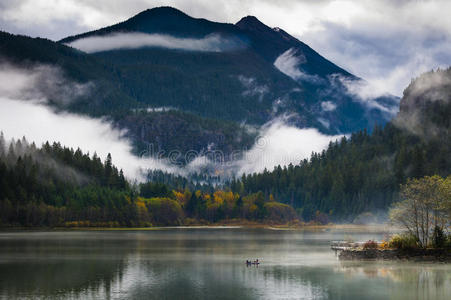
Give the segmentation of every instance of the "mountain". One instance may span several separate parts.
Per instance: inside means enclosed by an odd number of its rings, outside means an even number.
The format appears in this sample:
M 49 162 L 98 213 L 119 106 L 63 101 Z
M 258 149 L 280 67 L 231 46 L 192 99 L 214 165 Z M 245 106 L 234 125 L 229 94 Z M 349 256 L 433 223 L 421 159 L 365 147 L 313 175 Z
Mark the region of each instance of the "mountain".
M 289 115 L 288 122 L 298 127 L 313 127 L 327 134 L 347 133 L 366 128 L 370 130 L 377 124 L 385 124 L 393 115 L 389 112 L 397 108 L 398 98 L 389 95 L 374 99 L 362 99 L 349 89 L 349 85 L 361 85 L 364 81 L 327 60 L 304 43 L 278 28 L 270 28 L 251 16 L 243 18 L 236 24 L 228 24 L 193 18 L 174 8 L 162 7 L 144 11 L 125 21 L 112 26 L 66 38 L 58 42 L 42 39 L 0 33 L 0 57 L 29 68 L 38 64 L 49 64 L 59 67 L 69 79 L 81 84 L 90 84 L 94 86 L 91 92 L 63 105 L 55 98 L 48 102 L 59 109 L 111 120 L 115 126 L 127 130 L 139 154 L 151 145 L 166 152 L 173 150 L 220 150 L 226 153 L 251 146 L 255 133 L 246 124 L 257 127 L 277 117 Z
M 280 29 L 272 29 L 262 23 L 256 18 L 251 16 L 245 17 L 234 25 L 193 18 L 173 8 L 161 7 L 144 11 L 124 22 L 115 25 L 61 40 L 60 42 L 75 46 L 84 39 L 121 33 L 143 33 L 151 35 L 162 35 L 179 38 L 200 39 L 214 35 L 239 42 L 237 48 L 214 52 L 202 51 L 186 51 L 161 47 L 140 47 L 133 49 L 113 49 L 91 53 L 104 62 L 112 64 L 120 70 L 122 75 L 121 79 L 130 94 L 134 95 L 138 101 L 150 106 L 171 106 L 198 113 L 205 116 L 255 124 L 262 124 L 280 114 L 294 114 L 293 123 L 301 127 L 315 127 L 326 133 L 337 133 L 350 132 L 363 128 L 372 128 L 376 123 L 383 124 L 391 117 L 384 112 L 367 105 L 368 99 L 362 100 L 348 92 L 342 81 L 351 82 L 360 82 L 361 80 L 324 58 L 307 45 Z M 395 97 L 388 96 L 380 99 L 370 99 L 390 108 L 398 105 Z
M 113 124 L 119 128 L 128 130 L 128 135 L 136 145 L 135 150 L 137 154 L 149 150 L 149 144 L 154 146 L 152 150 L 157 152 L 162 151 L 166 154 L 172 150 L 178 150 L 184 153 L 190 150 L 200 151 L 214 144 L 216 149 L 229 153 L 234 149 L 248 148 L 252 146 L 256 134 L 233 122 L 203 117 L 196 114 L 185 112 L 180 112 L 173 109 L 153 110 L 149 111 L 131 95 L 123 91 L 121 80 L 118 76 L 119 71 L 113 66 L 102 62 L 95 57 L 64 45 L 46 39 L 29 37 L 0 32 L 0 63 L 5 63 L 32 71 L 37 66 L 56 66 L 62 70 L 64 75 L 77 84 L 85 84 L 94 83 L 94 89 L 70 102 L 60 101 L 58 93 L 45 93 L 49 98 L 49 104 L 57 109 L 97 117 L 107 117 Z
M 401 102 L 400 111 L 395 118 L 384 127 L 378 127 L 370 134 L 365 130 L 354 133 L 349 139 L 343 138 L 340 142 L 332 143 L 321 153 L 314 154 L 310 160 L 305 160 L 296 166 L 278 167 L 271 172 L 243 176 L 242 180 L 231 182 L 232 190 L 243 194 L 261 191 L 267 195 L 271 194 L 280 201 L 288 203 L 297 208 L 305 219 L 313 219 L 317 211 L 326 214 L 334 220 L 351 222 L 358 215 L 365 212 L 385 212 L 390 204 L 399 200 L 399 187 L 410 178 L 420 178 L 424 176 L 436 174 L 445 177 L 451 174 L 451 84 L 451 68 L 427 73 L 414 80 L 405 90 Z

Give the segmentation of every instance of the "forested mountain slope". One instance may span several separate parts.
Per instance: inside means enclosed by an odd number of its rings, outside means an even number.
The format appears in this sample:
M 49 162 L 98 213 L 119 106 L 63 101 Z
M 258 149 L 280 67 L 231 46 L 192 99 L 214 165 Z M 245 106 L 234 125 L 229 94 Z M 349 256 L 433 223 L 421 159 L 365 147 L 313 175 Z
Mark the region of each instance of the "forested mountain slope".
M 114 38 L 114 34 L 123 34 L 145 33 L 147 36 L 183 39 L 207 39 L 212 36 L 228 41 L 227 46 L 216 51 L 199 51 L 176 49 L 165 46 L 118 48 L 93 51 L 92 55 L 107 63 L 113 64 L 120 71 L 121 81 L 128 93 L 133 95 L 139 102 L 152 106 L 173 106 L 181 109 L 199 113 L 204 116 L 257 124 L 265 123 L 277 115 L 288 113 L 293 113 L 292 122 L 300 127 L 315 127 L 326 133 L 349 132 L 367 127 L 371 128 L 376 123 L 385 123 L 391 116 L 385 112 L 366 105 L 365 101 L 350 93 L 343 82 L 361 82 L 358 78 L 327 60 L 305 44 L 278 28 L 269 28 L 254 17 L 245 17 L 235 25 L 213 22 L 203 19 L 195 19 L 171 7 L 161 7 L 147 10 L 119 24 L 64 39 L 60 42 L 76 47 L 86 41 L 96 44 L 108 43 L 108 40 L 88 40 L 95 37 Z M 396 97 L 387 97 L 373 100 L 390 109 L 397 106 Z
M 232 182 L 232 189 L 245 194 L 261 190 L 266 194 L 273 194 L 275 198 L 292 205 L 297 208 L 305 219 L 312 219 L 318 211 L 327 214 L 334 220 L 349 221 L 362 212 L 372 212 L 385 211 L 389 205 L 398 199 L 399 185 L 406 182 L 406 178 L 418 178 L 423 176 L 437 174 L 443 176 L 451 175 L 451 87 L 451 69 L 425 73 L 412 82 L 407 88 L 401 101 L 401 109 L 397 117 L 384 127 L 377 126 L 371 134 L 365 130 L 354 133 L 351 137 L 330 144 L 327 150 L 317 154 L 295 166 L 279 167 L 270 172 L 266 171 L 261 174 L 250 174 L 237 181 Z

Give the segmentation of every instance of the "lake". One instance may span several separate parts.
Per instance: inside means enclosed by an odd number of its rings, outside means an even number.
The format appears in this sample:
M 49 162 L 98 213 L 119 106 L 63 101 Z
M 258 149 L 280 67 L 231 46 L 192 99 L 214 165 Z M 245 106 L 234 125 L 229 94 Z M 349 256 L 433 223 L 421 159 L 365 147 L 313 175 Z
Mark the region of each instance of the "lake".
M 328 242 L 351 237 L 355 240 L 382 239 L 385 233 L 381 231 L 364 232 L 341 229 L 292 231 L 286 230 L 226 228 L 168 228 L 159 230 L 137 231 L 122 231 L 0 232 L 0 299 L 242 299 L 451 299 L 451 264 L 400 262 L 339 262 L 331 249 Z M 257 258 L 262 262 L 260 266 L 246 266 L 245 261 Z

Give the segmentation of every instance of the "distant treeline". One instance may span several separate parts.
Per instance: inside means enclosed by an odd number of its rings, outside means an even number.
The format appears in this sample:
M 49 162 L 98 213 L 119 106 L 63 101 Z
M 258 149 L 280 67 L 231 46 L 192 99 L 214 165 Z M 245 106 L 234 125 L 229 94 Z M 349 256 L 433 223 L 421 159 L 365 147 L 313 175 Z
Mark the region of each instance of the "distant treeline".
M 63 147 L 58 143 L 50 144 L 46 143 L 40 148 L 28 143 L 25 138 L 7 144 L 2 133 L 0 139 L 0 225 L 7 226 L 138 226 L 164 225 L 201 224 L 218 222 L 227 219 L 249 220 L 263 222 L 285 223 L 296 219 L 296 213 L 290 206 L 276 202 L 272 197 L 266 197 L 261 193 L 250 194 L 243 197 L 230 191 L 217 190 L 212 192 L 186 189 L 171 189 L 165 184 L 148 182 L 140 185 L 131 185 L 124 177 L 123 173 L 114 166 L 110 155 L 103 161 L 95 154 L 91 156 L 81 151 Z

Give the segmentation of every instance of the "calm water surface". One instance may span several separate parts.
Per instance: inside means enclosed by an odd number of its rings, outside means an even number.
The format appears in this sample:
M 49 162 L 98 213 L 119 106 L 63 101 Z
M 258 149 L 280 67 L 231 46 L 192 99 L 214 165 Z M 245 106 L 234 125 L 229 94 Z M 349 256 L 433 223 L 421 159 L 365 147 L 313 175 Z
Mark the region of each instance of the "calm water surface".
M 381 239 L 384 233 L 380 232 L 367 233 L 347 232 L 340 230 L 316 231 L 281 231 L 265 229 L 170 229 L 146 231 L 34 232 L 0 232 L 0 299 L 7 299 L 451 299 L 451 265 L 435 263 L 363 262 L 339 262 L 329 247 L 329 242 L 351 236 L 356 240 Z M 258 258 L 263 262 L 259 267 L 245 267 L 245 259 Z

